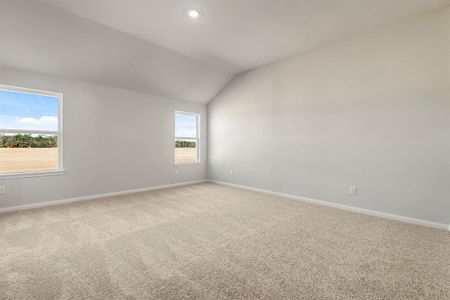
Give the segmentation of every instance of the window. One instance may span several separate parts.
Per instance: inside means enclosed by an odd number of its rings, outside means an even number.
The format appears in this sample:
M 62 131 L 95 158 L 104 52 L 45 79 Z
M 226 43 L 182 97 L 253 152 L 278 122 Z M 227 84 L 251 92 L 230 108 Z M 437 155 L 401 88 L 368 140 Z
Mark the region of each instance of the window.
M 175 112 L 175 164 L 185 164 L 196 163 L 200 162 L 199 155 L 199 142 L 200 144 L 199 135 L 200 137 L 199 129 L 200 115 L 195 113 L 183 112 Z
M 29 174 L 40 175 L 62 172 L 62 100 L 62 94 L 0 85 L 0 177 L 20 176 Z

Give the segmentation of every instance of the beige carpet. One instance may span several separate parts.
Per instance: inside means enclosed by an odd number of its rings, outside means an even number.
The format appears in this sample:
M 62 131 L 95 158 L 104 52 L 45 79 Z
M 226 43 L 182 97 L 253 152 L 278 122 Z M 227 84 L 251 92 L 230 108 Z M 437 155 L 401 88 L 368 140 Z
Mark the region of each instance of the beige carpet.
M 195 185 L 0 215 L 0 298 L 7 299 L 226 299 L 450 299 L 450 239 L 447 232 L 362 215 L 330 208 L 306 204 L 292 200 L 207 183 Z

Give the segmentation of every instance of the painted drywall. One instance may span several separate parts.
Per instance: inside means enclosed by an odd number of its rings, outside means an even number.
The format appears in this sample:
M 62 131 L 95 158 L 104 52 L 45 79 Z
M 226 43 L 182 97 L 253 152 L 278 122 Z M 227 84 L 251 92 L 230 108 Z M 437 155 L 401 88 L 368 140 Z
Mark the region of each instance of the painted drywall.
M 37 1 L 21 0 L 0 0 L 0 66 L 10 67 L 62 77 L 154 94 L 170 98 L 202 103 L 207 103 L 226 85 L 233 76 L 230 72 L 164 48 L 152 43 L 99 24 Z
M 238 76 L 208 105 L 209 125 L 209 162 L 208 175 L 210 179 L 243 185 L 414 218 L 448 224 L 450 220 L 450 10 L 446 8 L 377 29 L 253 71 Z M 357 196 L 349 196 L 349 186 L 358 187 Z
M 0 186 L 6 186 L 6 194 L 0 194 L 0 208 L 32 204 L 49 201 L 136 189 L 202 179 L 206 177 L 206 127 L 207 118 L 205 105 L 173 100 L 167 98 L 115 88 L 0 67 L 0 84 L 62 92 L 64 99 L 63 113 L 64 131 L 64 162 L 65 174 L 56 176 L 0 180 Z M 201 114 L 201 164 L 174 166 L 174 110 L 179 110 L 197 112 Z

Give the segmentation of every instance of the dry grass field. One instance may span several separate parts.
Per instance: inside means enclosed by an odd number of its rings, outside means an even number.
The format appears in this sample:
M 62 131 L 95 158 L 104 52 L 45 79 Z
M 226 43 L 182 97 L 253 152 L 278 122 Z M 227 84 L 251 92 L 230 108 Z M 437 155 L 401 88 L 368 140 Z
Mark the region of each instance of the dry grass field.
M 58 148 L 0 148 L 0 173 L 8 173 L 32 171 L 53 170 L 58 169 Z M 196 161 L 197 152 L 195 148 L 175 148 L 176 162 L 179 163 L 191 163 Z
M 196 162 L 197 154 L 196 148 L 175 148 L 175 161 L 178 163 L 191 163 Z
M 0 148 L 0 173 L 7 173 L 31 171 L 53 170 L 58 168 L 58 148 Z

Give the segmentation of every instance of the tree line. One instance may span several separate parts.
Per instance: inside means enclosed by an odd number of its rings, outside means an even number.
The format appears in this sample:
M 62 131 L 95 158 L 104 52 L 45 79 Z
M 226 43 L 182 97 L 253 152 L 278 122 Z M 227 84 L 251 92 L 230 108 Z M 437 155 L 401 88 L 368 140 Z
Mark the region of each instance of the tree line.
M 57 136 L 45 136 L 39 135 L 35 136 L 28 134 L 19 134 L 15 135 L 0 135 L 0 148 L 53 148 L 58 147 Z
M 196 148 L 196 142 L 194 141 L 178 140 L 176 140 L 175 143 L 175 147 L 178 148 Z
M 36 136 L 28 134 L 19 134 L 15 135 L 0 135 L 0 148 L 54 148 L 58 146 L 57 136 L 48 136 L 38 135 Z M 176 140 L 175 145 L 176 148 L 196 148 L 196 141 Z

